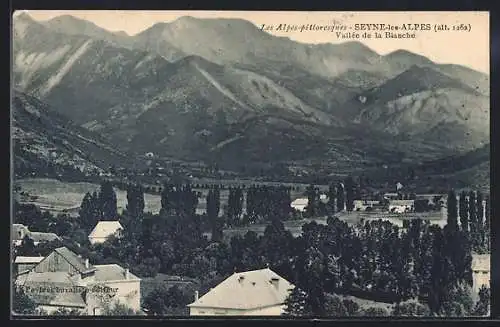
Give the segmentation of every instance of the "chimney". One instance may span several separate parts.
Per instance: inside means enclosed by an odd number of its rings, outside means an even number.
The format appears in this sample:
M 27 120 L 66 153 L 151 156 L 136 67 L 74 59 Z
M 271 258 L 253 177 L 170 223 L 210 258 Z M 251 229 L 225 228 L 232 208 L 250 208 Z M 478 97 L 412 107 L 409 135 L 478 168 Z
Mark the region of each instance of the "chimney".
M 199 297 L 199 292 L 197 291 L 195 291 L 194 296 L 194 300 L 195 302 L 198 301 Z
M 270 283 L 277 289 L 278 289 L 279 283 L 279 279 L 277 278 L 271 278 Z
M 85 260 L 85 268 L 89 269 L 88 268 L 90 267 L 89 260 L 87 257 Z
M 241 284 L 243 281 L 245 277 L 242 275 L 238 278 L 238 282 Z
M 125 268 L 124 273 L 125 279 L 129 279 L 129 268 Z

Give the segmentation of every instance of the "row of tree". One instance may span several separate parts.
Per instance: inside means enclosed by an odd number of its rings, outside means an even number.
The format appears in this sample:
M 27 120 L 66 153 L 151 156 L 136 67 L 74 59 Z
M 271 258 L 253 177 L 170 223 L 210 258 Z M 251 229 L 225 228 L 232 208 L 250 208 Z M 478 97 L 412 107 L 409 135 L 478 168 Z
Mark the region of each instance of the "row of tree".
M 471 192 L 461 192 L 459 196 L 453 190 L 448 193 L 447 212 L 447 223 L 452 227 L 466 232 L 471 242 L 472 250 L 479 253 L 490 252 L 490 202 L 489 197 L 484 198 L 481 192 L 469 191 Z

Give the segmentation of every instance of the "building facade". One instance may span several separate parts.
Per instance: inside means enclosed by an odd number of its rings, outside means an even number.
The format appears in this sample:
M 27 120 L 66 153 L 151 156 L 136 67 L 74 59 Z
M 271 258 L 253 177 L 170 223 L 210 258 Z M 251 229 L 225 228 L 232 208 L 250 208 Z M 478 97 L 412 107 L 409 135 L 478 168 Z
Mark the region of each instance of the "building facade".
M 284 302 L 289 295 L 294 286 L 285 279 L 278 275 L 270 269 L 265 269 L 235 273 L 226 279 L 199 299 L 196 292 L 194 302 L 188 305 L 191 316 L 222 316 L 226 315 L 249 316 L 253 315 L 260 316 L 278 316 L 282 314 L 285 308 Z
M 101 315 L 105 309 L 117 303 L 123 304 L 136 311 L 140 311 L 140 279 L 121 266 L 115 264 L 107 265 L 92 265 L 88 260 L 77 255 L 65 247 L 56 249 L 28 271 L 18 275 L 15 283 L 17 287 L 23 289 L 28 296 L 42 309 L 49 313 L 62 309 L 77 310 L 86 315 Z

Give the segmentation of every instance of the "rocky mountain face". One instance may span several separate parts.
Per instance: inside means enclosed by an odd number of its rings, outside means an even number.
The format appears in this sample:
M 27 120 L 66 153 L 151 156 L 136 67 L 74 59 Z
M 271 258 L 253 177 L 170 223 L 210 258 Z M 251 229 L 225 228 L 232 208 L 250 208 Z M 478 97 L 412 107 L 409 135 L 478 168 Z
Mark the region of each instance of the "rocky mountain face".
M 489 76 L 462 66 L 437 64 L 422 56 L 405 51 L 398 51 L 382 56 L 358 42 L 310 45 L 270 35 L 249 22 L 236 19 L 201 19 L 182 17 L 170 23 L 160 23 L 134 36 L 106 31 L 91 23 L 69 16 L 58 17 L 46 22 L 36 22 L 23 13 L 14 19 L 13 56 L 14 83 L 19 90 L 38 98 L 85 129 L 100 133 L 124 150 L 139 153 L 153 151 L 169 156 L 198 160 L 287 161 L 355 162 L 364 158 L 372 162 L 382 162 L 396 158 L 411 160 L 436 159 L 449 154 L 459 154 L 489 144 Z
M 45 104 L 35 98 L 18 91 L 14 91 L 12 102 L 12 130 L 15 172 L 23 172 L 41 170 L 54 172 L 68 169 L 87 174 L 97 174 L 103 172 L 111 165 L 120 164 L 125 167 L 133 164 L 130 158 L 110 145 L 98 135 L 76 125 L 65 117 L 56 113 Z

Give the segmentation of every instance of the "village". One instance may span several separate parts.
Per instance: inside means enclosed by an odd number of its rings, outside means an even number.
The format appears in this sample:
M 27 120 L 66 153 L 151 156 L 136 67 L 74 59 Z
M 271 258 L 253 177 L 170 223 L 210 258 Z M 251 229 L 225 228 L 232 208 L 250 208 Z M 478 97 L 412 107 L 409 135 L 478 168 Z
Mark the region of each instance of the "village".
M 100 315 L 114 313 L 140 315 L 156 314 L 146 304 L 157 290 L 177 289 L 181 285 L 185 303 L 171 311 L 178 315 L 252 315 L 263 316 L 284 314 L 287 310 L 287 303 L 294 288 L 293 283 L 274 271 L 275 264 L 252 264 L 257 269 L 234 268 L 232 273 L 227 273 L 220 276 L 217 283 L 207 289 L 196 277 L 159 273 L 155 275 L 131 272 L 129 263 L 119 262 L 116 258 L 105 264 L 98 264 L 65 246 L 45 249 L 46 255 L 30 256 L 18 255 L 18 250 L 26 248 L 28 241 L 35 248 L 56 244 L 61 245 L 71 239 L 71 235 L 61 236 L 49 231 L 40 232 L 22 224 L 14 223 L 12 227 L 13 267 L 15 287 L 33 302 L 39 314 L 59 314 Z M 294 238 L 304 237 L 305 226 L 319 224 L 328 228 L 332 218 L 340 224 L 359 232 L 372 222 L 376 224 L 387 223 L 397 229 L 400 238 L 411 232 L 416 221 L 442 229 L 448 224 L 448 194 L 405 194 L 403 184 L 398 182 L 393 193 L 385 193 L 375 197 L 357 198 L 340 203 L 337 192 L 334 201 L 329 198 L 333 193 L 316 191 L 313 196 L 307 189 L 304 197 L 298 197 L 288 203 L 291 218 L 282 222 L 283 229 Z M 104 251 L 108 245 L 120 246 L 120 240 L 130 237 L 127 228 L 138 228 L 131 223 L 122 219 L 108 220 L 106 216 L 104 220 L 97 220 L 87 237 L 89 249 Z M 214 229 L 205 230 L 202 234 L 206 244 L 227 244 L 234 247 L 235 239 L 245 239 L 251 234 L 262 239 L 266 238 L 275 221 L 271 218 L 270 222 L 258 222 L 242 226 L 226 223 L 222 227 L 222 235 L 213 237 Z M 477 303 L 482 288 L 489 288 L 490 278 L 490 254 L 484 251 L 478 254 L 473 251 L 469 269 L 472 273 L 472 297 Z M 463 230 L 463 217 L 471 216 L 459 210 L 460 197 L 457 193 L 455 204 L 457 208 L 457 229 Z M 240 219 L 249 214 L 248 194 L 240 198 L 244 204 L 236 214 Z M 366 300 L 344 293 L 344 301 L 377 304 L 377 301 Z M 486 225 L 488 204 L 481 199 L 480 210 L 482 223 Z M 231 209 L 224 205 L 220 205 L 219 218 L 231 215 Z M 317 208 L 333 203 L 335 213 L 330 215 Z M 200 216 L 211 215 L 208 202 Z M 393 311 L 396 304 L 384 303 L 387 312 Z M 316 209 L 311 216 L 311 200 L 316 202 Z M 128 210 L 133 206 L 129 203 Z

